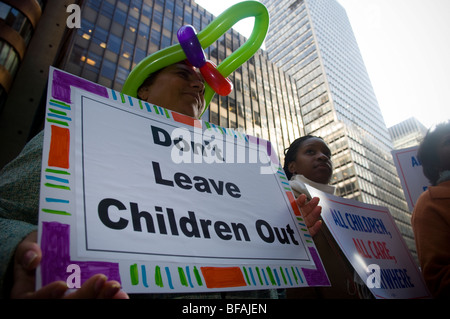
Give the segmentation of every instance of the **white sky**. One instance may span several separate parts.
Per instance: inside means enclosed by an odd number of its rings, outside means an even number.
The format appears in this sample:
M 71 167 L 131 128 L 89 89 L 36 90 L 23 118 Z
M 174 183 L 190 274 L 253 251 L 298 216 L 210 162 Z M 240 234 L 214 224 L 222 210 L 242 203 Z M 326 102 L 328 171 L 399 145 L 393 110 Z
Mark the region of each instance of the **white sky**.
M 338 0 L 347 12 L 386 123 L 388 127 L 414 116 L 427 127 L 442 121 L 450 119 L 450 102 L 447 95 L 450 95 L 450 0 Z M 194 0 L 200 5 L 216 16 L 235 3 L 242 0 Z M 248 18 L 234 27 L 248 38 L 253 28 L 253 18 Z

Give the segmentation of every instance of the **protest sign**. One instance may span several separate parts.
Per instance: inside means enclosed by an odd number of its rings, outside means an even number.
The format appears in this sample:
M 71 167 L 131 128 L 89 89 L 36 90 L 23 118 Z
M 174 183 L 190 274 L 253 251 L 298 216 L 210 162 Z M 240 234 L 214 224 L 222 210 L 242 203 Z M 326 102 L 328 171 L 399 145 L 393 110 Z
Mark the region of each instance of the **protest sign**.
M 208 292 L 234 290 L 248 290 L 329 285 L 328 279 L 274 150 L 269 142 L 240 132 L 197 120 L 139 100 L 52 68 L 49 79 L 41 186 L 39 225 L 39 240 L 44 256 L 38 275 L 38 287 L 55 280 L 70 280 L 76 288 L 94 273 L 105 273 L 108 277 L 119 281 L 127 293 Z
M 418 145 L 413 147 L 391 151 L 394 161 L 409 208 L 411 212 L 413 211 L 415 204 L 418 198 L 427 188 L 430 185 L 428 180 L 423 173 L 423 171 L 421 163 L 417 157 Z
M 397 298 L 401 299 L 418 298 L 428 298 L 429 294 L 419 270 L 414 261 L 412 256 L 389 211 L 386 207 L 365 204 L 357 201 L 338 197 L 323 192 L 307 185 L 308 190 L 312 197 L 319 197 L 322 208 L 322 218 L 347 258 L 364 283 L 365 283 L 376 298 Z

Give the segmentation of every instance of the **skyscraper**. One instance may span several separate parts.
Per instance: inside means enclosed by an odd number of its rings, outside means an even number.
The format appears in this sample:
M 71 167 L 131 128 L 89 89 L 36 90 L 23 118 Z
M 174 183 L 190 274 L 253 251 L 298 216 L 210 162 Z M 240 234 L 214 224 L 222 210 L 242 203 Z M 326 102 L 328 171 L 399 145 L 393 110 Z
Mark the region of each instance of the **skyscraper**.
M 61 48 L 55 63 L 51 61 L 43 68 L 45 75 L 50 64 L 73 74 L 119 91 L 132 68 L 146 56 L 178 42 L 176 34 L 180 26 L 188 24 L 193 25 L 198 32 L 205 28 L 215 17 L 192 0 L 86 0 L 78 2 L 81 8 L 81 29 L 66 29 L 65 37 L 60 42 L 54 41 L 53 46 Z M 294 80 L 269 60 L 266 52 L 259 50 L 255 55 L 229 76 L 234 85 L 234 91 L 229 95 L 224 97 L 216 95 L 202 118 L 219 126 L 245 130 L 249 134 L 270 140 L 281 157 L 284 149 L 296 138 L 304 133 L 300 112 L 300 105 Z M 10 127 L 2 129 L 0 140 L 0 148 L 9 150 L 15 147 L 13 154 L 3 161 L 4 153 L 0 156 L 0 163 L 4 164 L 19 152 L 27 140 L 23 138 L 11 145 L 11 140 L 16 137 L 19 123 L 23 123 L 23 110 L 10 106 L 10 114 L 0 114 L 1 123 L 11 123 Z M 247 40 L 232 28 L 205 51 L 207 58 L 217 65 Z M 51 13 L 65 22 L 57 24 L 64 28 L 68 13 L 51 2 L 60 0 L 48 1 L 42 16 Z M 39 99 L 34 98 L 33 112 L 37 109 L 34 122 L 42 124 L 43 116 L 43 108 L 38 108 Z M 25 73 L 33 72 L 32 64 Z M 45 89 L 41 88 L 41 95 L 45 98 Z M 53 24 L 54 18 L 50 18 L 48 22 Z M 18 121 L 10 121 L 15 116 Z M 35 87 L 29 83 L 27 87 Z M 16 104 L 24 105 L 23 101 Z M 54 34 L 48 31 L 49 36 Z
M 266 46 L 270 59 L 291 75 L 296 81 L 305 133 L 323 137 L 330 147 L 334 166 L 333 183 L 337 188 L 337 195 L 358 200 L 367 203 L 385 206 L 389 208 L 410 250 L 415 254 L 415 245 L 410 223 L 410 216 L 390 152 L 392 148 L 392 143 L 348 18 L 344 8 L 335 0 L 262 0 L 268 9 L 271 17 L 271 25 L 266 41 Z
M 427 129 L 424 125 L 415 118 L 411 116 L 411 118 L 394 125 L 388 128 L 395 149 L 400 149 L 419 145 L 422 140 L 426 135 Z
M 74 37 L 61 67 L 69 72 L 113 89 L 120 90 L 131 69 L 146 56 L 168 46 L 178 43 L 176 33 L 182 25 L 191 24 L 198 31 L 203 30 L 215 17 L 192 0 L 139 0 L 97 1 L 85 0 L 82 9 L 82 25 Z M 216 94 L 203 118 L 212 123 L 225 127 L 245 130 L 249 134 L 268 139 L 277 147 L 278 155 L 282 153 L 292 140 L 302 134 L 299 99 L 296 93 L 295 82 L 268 59 L 267 55 L 261 50 L 228 77 L 234 83 L 234 89 L 230 95 L 223 97 Z M 232 28 L 205 51 L 206 57 L 217 65 L 243 44 L 247 40 Z

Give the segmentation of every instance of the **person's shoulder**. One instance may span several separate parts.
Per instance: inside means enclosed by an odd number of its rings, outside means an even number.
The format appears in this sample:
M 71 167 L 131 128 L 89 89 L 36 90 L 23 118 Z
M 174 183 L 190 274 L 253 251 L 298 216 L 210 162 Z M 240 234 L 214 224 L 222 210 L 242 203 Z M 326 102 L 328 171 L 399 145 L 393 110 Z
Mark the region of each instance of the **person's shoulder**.
M 29 149 L 34 150 L 39 149 L 39 150 L 43 148 L 44 132 L 44 130 L 42 130 L 31 139 L 26 145 L 24 149 L 24 150 Z
M 446 181 L 441 183 L 436 186 L 432 186 L 427 189 L 428 192 L 431 199 L 450 199 L 450 181 Z
M 416 202 L 415 206 L 416 208 L 418 204 L 419 205 L 425 203 L 431 199 L 430 190 L 433 186 L 429 186 L 425 191 L 421 193 Z
M 448 205 L 450 202 L 450 181 L 444 182 L 436 186 L 430 186 L 420 195 L 415 204 L 411 220 L 413 224 L 423 220 L 433 218 L 443 214 L 448 215 L 447 211 Z M 435 212 L 432 215 L 431 212 Z
M 427 211 L 427 207 L 429 206 L 432 201 L 430 194 L 430 187 L 419 196 L 414 206 L 413 213 L 412 211 L 411 221 L 413 225 L 418 219 L 422 218 L 426 211 Z

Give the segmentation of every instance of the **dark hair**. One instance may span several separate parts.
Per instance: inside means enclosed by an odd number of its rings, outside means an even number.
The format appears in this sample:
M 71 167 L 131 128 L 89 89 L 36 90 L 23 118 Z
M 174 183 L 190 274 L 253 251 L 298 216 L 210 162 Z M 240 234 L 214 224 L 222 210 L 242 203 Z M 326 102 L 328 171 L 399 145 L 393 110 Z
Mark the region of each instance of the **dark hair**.
M 140 86 L 137 91 L 138 98 L 141 99 L 140 95 L 139 97 L 139 92 L 142 88 L 149 87 L 153 84 L 155 80 L 158 75 L 164 68 L 161 69 L 156 71 L 149 75 Z
M 440 172 L 440 168 L 441 164 L 437 155 L 438 148 L 440 140 L 442 136 L 450 131 L 450 120 L 436 125 L 428 130 L 426 135 L 420 144 L 418 149 L 417 156 L 422 165 L 423 173 L 434 187 L 439 179 Z
M 284 150 L 285 157 L 284 161 L 284 165 L 283 168 L 288 179 L 289 181 L 293 175 L 289 170 L 288 166 L 291 162 L 295 162 L 297 153 L 303 142 L 311 138 L 318 138 L 324 140 L 320 137 L 319 137 L 311 135 L 308 135 L 298 138 L 291 143 L 289 147 Z

